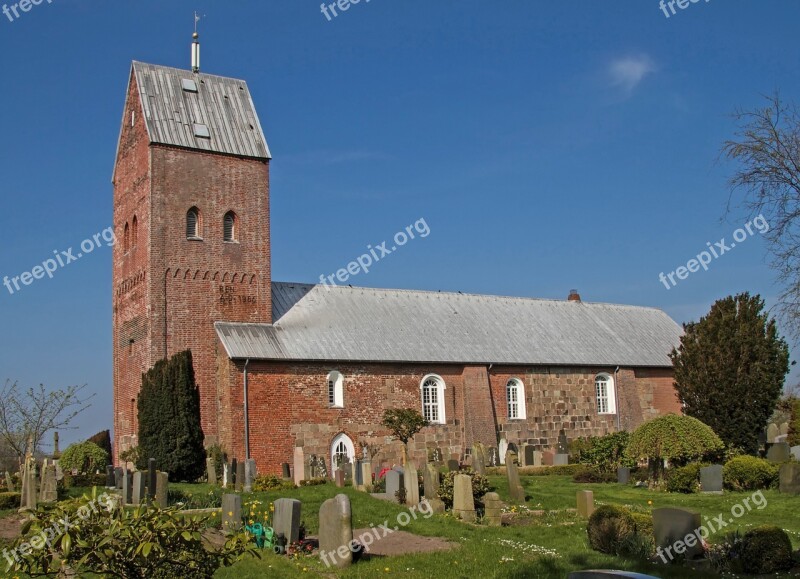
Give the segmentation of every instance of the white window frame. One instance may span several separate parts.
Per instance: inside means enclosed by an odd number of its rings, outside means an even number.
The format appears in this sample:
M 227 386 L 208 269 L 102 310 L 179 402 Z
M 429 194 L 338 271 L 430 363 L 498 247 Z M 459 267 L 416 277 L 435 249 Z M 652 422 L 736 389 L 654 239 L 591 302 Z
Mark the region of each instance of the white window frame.
M 186 238 L 189 240 L 198 240 L 202 239 L 202 219 L 200 211 L 195 205 L 186 211 Z M 189 216 L 193 213 L 195 221 L 194 226 L 194 231 L 191 231 L 189 220 Z
M 613 415 L 617 413 L 616 404 L 616 391 L 613 377 L 610 374 L 602 373 L 595 376 L 595 397 L 597 406 L 598 414 L 603 415 Z
M 525 390 L 523 381 L 518 378 L 511 378 L 506 385 L 507 417 L 510 420 L 522 420 L 526 419 L 526 409 Z
M 446 385 L 444 381 L 440 376 L 434 374 L 430 374 L 423 377 L 420 383 L 420 390 L 422 409 L 422 415 L 432 424 L 446 424 L 445 403 L 444 394 L 445 396 Z M 426 401 L 426 389 L 431 389 L 435 394 L 436 399 L 432 402 Z
M 332 439 L 331 448 L 331 473 L 337 468 L 336 463 L 336 456 L 340 453 L 336 451 L 341 444 L 346 452 L 347 456 L 350 460 L 352 462 L 355 457 L 355 447 L 350 437 L 343 433 L 341 433 Z
M 343 386 L 344 382 L 344 377 L 339 371 L 332 371 L 327 375 L 326 386 L 327 399 L 329 407 L 334 408 L 343 408 L 344 406 Z

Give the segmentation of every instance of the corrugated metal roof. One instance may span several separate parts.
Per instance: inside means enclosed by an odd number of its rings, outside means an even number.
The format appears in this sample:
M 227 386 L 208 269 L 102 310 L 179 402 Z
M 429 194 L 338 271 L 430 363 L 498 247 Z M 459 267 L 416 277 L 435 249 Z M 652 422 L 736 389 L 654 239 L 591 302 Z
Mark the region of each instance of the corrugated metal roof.
M 150 142 L 186 148 L 260 159 L 270 159 L 271 155 L 246 82 L 241 80 L 138 62 L 133 62 L 133 69 L 145 117 Z M 211 138 L 197 137 L 194 125 L 206 125 Z M 184 89 L 184 81 L 194 81 L 198 92 Z
M 671 367 L 668 354 L 678 343 L 683 330 L 661 310 L 644 307 L 479 295 L 273 283 L 273 304 L 274 325 L 216 322 L 216 330 L 230 358 L 323 361 L 426 362 L 537 365 Z

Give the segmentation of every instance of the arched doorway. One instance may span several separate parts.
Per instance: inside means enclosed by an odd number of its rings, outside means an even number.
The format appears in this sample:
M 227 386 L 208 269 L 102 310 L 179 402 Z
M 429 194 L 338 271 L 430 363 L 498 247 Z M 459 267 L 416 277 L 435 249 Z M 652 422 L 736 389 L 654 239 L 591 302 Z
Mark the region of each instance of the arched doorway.
M 332 471 L 336 469 L 338 465 L 353 461 L 355 458 L 355 449 L 352 441 L 346 434 L 342 433 L 334 438 L 331 445 L 331 459 Z

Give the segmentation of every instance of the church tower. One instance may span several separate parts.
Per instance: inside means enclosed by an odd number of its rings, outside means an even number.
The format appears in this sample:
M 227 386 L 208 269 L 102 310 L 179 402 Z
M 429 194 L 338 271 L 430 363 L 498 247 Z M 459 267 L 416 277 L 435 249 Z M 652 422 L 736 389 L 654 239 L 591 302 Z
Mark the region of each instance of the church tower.
M 195 374 L 201 397 L 201 418 L 207 444 L 215 444 L 228 426 L 220 423 L 215 321 L 272 323 L 269 209 L 269 149 L 245 81 L 200 73 L 197 34 L 192 49 L 192 70 L 182 70 L 136 62 L 132 65 L 113 175 L 114 197 L 114 227 L 118 240 L 113 253 L 113 354 L 115 461 L 119 463 L 119 453 L 136 446 L 137 420 L 136 402 L 143 374 L 160 360 L 186 349 L 192 350 Z

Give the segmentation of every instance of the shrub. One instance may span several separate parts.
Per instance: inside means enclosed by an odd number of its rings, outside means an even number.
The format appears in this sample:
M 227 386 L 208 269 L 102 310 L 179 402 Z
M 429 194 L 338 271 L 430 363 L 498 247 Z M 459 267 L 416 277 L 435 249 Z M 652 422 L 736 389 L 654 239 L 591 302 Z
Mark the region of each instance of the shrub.
M 223 492 L 221 488 L 215 488 L 206 493 L 196 493 L 188 492 L 177 489 L 168 489 L 167 498 L 167 504 L 170 506 L 177 505 L 183 510 L 221 508 Z
M 591 548 L 600 552 L 612 555 L 620 554 L 623 545 L 630 535 L 636 532 L 636 525 L 633 517 L 627 509 L 611 505 L 604 505 L 595 510 L 589 519 L 587 531 Z
M 98 433 L 87 439 L 88 442 L 91 442 L 97 445 L 107 453 L 110 458 L 113 453 L 111 439 L 109 430 L 105 430 Z
M 766 489 L 776 484 L 779 472 L 779 467 L 764 459 L 751 456 L 739 456 L 729 461 L 724 465 L 723 474 L 724 486 L 730 490 L 743 491 Z
M 599 467 L 593 466 L 585 466 L 573 475 L 573 481 L 580 483 L 608 483 L 617 482 L 616 472 L 610 472 L 601 470 Z
M 227 455 L 220 446 L 215 444 L 206 448 L 206 457 L 214 459 L 215 471 L 218 480 L 221 480 L 223 476 L 223 466 L 227 461 Z
M 749 530 L 742 538 L 740 563 L 744 572 L 752 574 L 770 574 L 792 568 L 792 548 L 790 539 L 786 532 L 779 527 L 771 526 L 762 526 Z
M 300 486 L 313 486 L 324 485 L 328 483 L 328 479 L 322 478 L 314 478 L 312 479 L 300 480 Z
M 86 474 L 72 475 L 65 472 L 62 482 L 63 487 L 66 489 L 78 487 L 79 488 L 87 488 L 96 486 L 100 487 L 104 487 L 106 483 L 106 474 Z
M 544 466 L 532 467 L 534 466 L 519 467 L 519 471 L 520 475 L 529 476 L 573 476 L 586 467 L 582 464 L 567 464 L 569 465 L 549 466 Z M 506 476 L 507 471 L 505 466 L 487 468 L 487 474 Z
M 636 532 L 648 537 L 654 540 L 654 524 L 652 514 L 648 513 L 630 512 L 635 524 Z
M 789 429 L 787 441 L 791 446 L 800 445 L 800 398 L 793 398 L 791 401 L 791 416 L 789 424 Z
M 0 495 L 0 510 L 3 510 L 19 508 L 21 504 L 21 494 L 17 492 L 2 492 Z
M 668 492 L 689 494 L 698 492 L 700 483 L 700 470 L 704 465 L 700 463 L 693 463 L 688 465 L 671 469 L 668 473 L 666 483 L 666 489 Z
M 252 486 L 252 490 L 255 492 L 261 492 L 277 490 L 285 490 L 294 489 L 295 486 L 293 482 L 284 480 L 275 475 L 267 475 L 263 476 L 259 476 L 254 479 Z
M 110 459 L 108 453 L 93 442 L 87 441 L 70 445 L 64 452 L 59 461 L 61 468 L 66 471 L 71 471 L 76 470 L 80 474 L 94 473 L 97 469 L 104 473 Z
M 475 501 L 479 501 L 482 496 L 493 490 L 489 483 L 488 478 L 482 475 L 475 473 L 473 469 L 469 468 L 465 468 L 458 472 L 452 471 L 443 474 L 438 493 L 439 498 L 444 502 L 447 508 L 452 508 L 454 487 L 454 479 L 457 474 L 464 474 L 471 477 L 473 497 Z
M 592 465 L 604 472 L 615 472 L 619 466 L 633 466 L 635 462 L 626 456 L 626 451 L 629 444 L 631 435 L 625 431 L 620 431 L 600 437 L 589 437 L 584 443 L 577 445 L 580 463 Z

